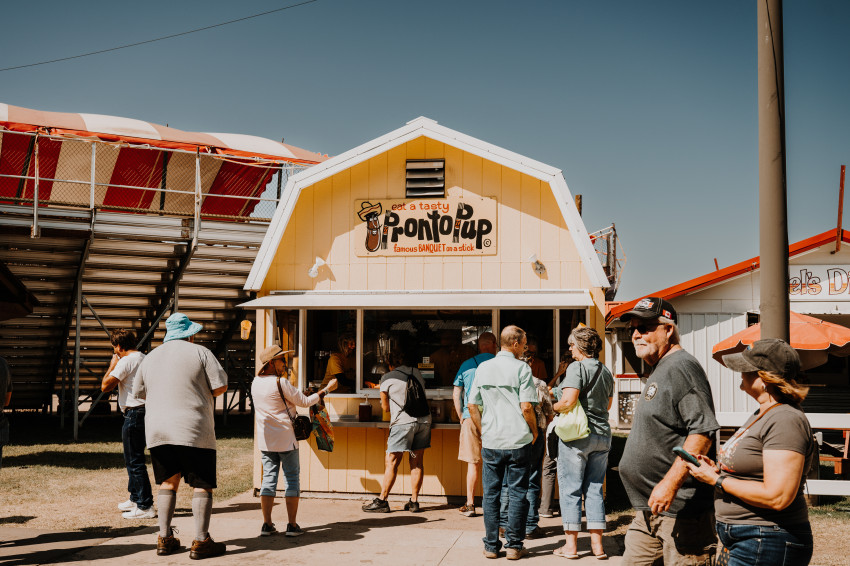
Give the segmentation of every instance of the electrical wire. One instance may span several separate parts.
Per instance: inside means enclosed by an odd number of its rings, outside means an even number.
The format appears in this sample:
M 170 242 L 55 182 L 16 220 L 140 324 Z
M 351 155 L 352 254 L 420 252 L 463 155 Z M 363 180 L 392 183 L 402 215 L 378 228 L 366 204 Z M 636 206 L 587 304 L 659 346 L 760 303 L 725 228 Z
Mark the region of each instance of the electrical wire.
M 152 39 L 129 44 L 67 57 L 34 63 L 4 68 L 0 68 L 1 72 L 55 63 L 110 52 L 182 36 L 223 26 L 255 18 L 316 2 L 319 0 L 305 0 L 305 1 L 280 8 L 208 26 Z

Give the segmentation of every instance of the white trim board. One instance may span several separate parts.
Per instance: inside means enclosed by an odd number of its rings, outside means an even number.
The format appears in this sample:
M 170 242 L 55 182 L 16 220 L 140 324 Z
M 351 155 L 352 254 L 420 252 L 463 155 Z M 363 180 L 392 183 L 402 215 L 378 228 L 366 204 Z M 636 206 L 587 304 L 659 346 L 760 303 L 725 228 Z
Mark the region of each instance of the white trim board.
M 398 290 L 377 292 L 373 291 L 281 291 L 240 304 L 241 308 L 259 309 L 272 308 L 316 308 L 339 309 L 369 308 L 392 309 L 427 308 L 461 308 L 468 309 L 477 308 L 492 309 L 496 303 L 501 308 L 565 308 L 588 307 L 593 305 L 589 291 L 582 289 L 570 289 L 557 291 L 532 291 L 511 290 L 477 291 L 453 290 L 431 292 Z
M 438 141 L 501 165 L 513 169 L 549 184 L 569 229 L 592 286 L 607 289 L 610 285 L 561 171 L 555 168 L 437 124 L 428 118 L 421 117 L 409 122 L 403 127 L 368 142 L 290 177 L 243 289 L 256 291 L 260 290 L 270 268 L 279 244 L 302 190 L 324 179 L 414 139 L 424 137 Z

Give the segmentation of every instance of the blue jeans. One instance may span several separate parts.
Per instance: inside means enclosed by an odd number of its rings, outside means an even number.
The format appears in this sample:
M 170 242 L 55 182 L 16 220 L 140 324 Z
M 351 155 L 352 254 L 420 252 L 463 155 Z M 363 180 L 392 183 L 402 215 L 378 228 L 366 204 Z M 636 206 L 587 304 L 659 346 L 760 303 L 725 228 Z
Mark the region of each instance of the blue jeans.
M 807 523 L 790 527 L 786 530 L 778 526 L 732 524 L 716 521 L 716 528 L 718 537 L 724 548 L 721 549 L 721 557 L 728 552 L 728 566 L 805 566 L 809 564 L 813 553 L 813 538 L 810 525 Z
M 539 430 L 537 442 L 533 444 L 530 462 L 528 490 L 526 495 L 529 505 L 526 519 L 525 530 L 526 534 L 532 532 L 539 525 L 539 503 L 541 490 L 542 472 L 542 466 L 545 444 L 545 430 Z M 500 513 L 500 527 L 507 529 L 508 517 L 508 510 L 510 498 L 506 477 L 502 485 Z
M 260 496 L 276 496 L 280 467 L 282 467 L 286 483 L 285 497 L 300 497 L 300 460 L 298 448 L 289 451 L 281 452 L 261 451 L 261 458 L 263 473 Z
M 560 494 L 560 506 L 564 531 L 581 531 L 582 501 L 583 495 L 588 530 L 597 529 L 605 529 L 606 521 L 603 492 L 603 483 L 606 475 L 608 456 L 611 444 L 611 435 L 602 436 L 592 433 L 587 437 L 567 443 L 560 441 L 558 451 L 558 478 Z
M 503 482 L 507 482 L 510 499 L 508 510 L 508 521 L 506 531 L 506 548 L 522 549 L 525 536 L 524 526 L 528 512 L 528 500 L 526 496 L 529 479 L 529 465 L 532 453 L 532 443 L 516 449 L 505 450 L 482 448 L 483 471 L 482 475 L 483 497 L 483 509 L 485 529 L 484 545 L 487 552 L 498 552 L 503 544 L 499 541 L 500 502 Z
M 131 501 L 135 502 L 140 509 L 149 509 L 153 504 L 153 496 L 144 453 L 146 445 L 144 420 L 145 416 L 145 406 L 126 409 L 122 429 L 122 437 L 125 463 L 128 474 L 128 489 Z

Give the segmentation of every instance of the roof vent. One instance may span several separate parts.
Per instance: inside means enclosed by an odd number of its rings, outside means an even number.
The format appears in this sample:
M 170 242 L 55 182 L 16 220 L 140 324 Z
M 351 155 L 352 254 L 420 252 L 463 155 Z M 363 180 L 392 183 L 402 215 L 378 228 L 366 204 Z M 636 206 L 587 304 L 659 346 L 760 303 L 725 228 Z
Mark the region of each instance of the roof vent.
M 406 160 L 406 198 L 434 197 L 445 198 L 445 159 L 422 159 L 420 160 Z

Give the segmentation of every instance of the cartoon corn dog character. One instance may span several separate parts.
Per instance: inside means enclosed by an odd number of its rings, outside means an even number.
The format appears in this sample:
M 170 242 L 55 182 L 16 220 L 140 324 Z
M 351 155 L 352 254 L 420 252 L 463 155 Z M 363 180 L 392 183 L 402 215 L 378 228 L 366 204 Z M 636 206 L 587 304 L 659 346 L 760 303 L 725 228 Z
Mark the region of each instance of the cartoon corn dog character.
M 365 201 L 361 203 L 361 209 L 358 213 L 358 217 L 367 224 L 367 230 L 365 244 L 366 250 L 370 252 L 374 252 L 378 250 L 381 244 L 381 228 L 380 215 L 382 211 L 382 205 L 379 203 L 375 204 Z

